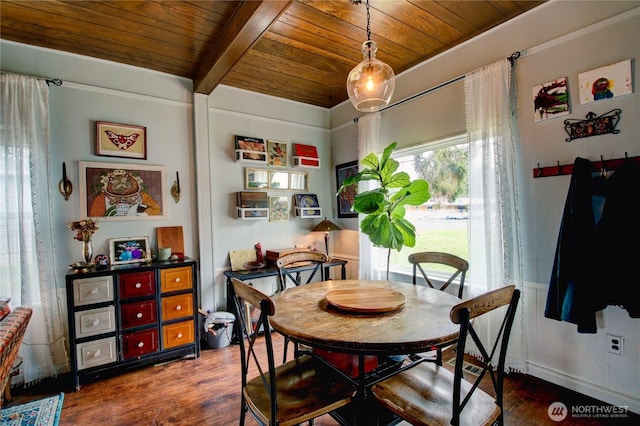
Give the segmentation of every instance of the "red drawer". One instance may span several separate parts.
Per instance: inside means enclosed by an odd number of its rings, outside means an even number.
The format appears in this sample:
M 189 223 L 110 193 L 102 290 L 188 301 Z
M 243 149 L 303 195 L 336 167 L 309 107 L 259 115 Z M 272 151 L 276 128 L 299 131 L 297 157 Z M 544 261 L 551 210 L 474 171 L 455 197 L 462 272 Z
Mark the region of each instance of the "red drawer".
M 149 324 L 155 323 L 157 318 L 156 300 L 148 300 L 148 301 L 129 303 L 121 305 L 122 327 L 124 329 Z
M 154 271 L 145 271 L 143 272 L 120 274 L 120 299 L 124 299 L 143 296 L 152 295 L 156 293 L 155 278 Z
M 128 359 L 138 357 L 150 353 L 157 352 L 159 347 L 158 336 L 158 332 L 156 328 L 147 330 L 143 330 L 131 333 L 127 333 L 123 335 L 123 353 L 124 359 Z

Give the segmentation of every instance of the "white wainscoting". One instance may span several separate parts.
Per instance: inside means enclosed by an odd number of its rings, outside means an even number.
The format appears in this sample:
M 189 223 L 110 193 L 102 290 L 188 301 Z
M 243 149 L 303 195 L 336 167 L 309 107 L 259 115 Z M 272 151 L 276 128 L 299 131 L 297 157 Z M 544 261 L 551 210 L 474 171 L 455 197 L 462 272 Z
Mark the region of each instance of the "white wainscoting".
M 625 406 L 634 413 L 640 413 L 640 321 L 629 317 L 627 311 L 615 306 L 610 306 L 597 313 L 598 330 L 596 334 L 579 334 L 574 324 L 544 318 L 548 285 L 530 282 L 526 282 L 524 287 L 525 295 L 525 322 L 527 326 L 528 367 L 531 375 L 614 405 Z M 624 351 L 622 355 L 609 354 L 607 333 L 624 337 Z

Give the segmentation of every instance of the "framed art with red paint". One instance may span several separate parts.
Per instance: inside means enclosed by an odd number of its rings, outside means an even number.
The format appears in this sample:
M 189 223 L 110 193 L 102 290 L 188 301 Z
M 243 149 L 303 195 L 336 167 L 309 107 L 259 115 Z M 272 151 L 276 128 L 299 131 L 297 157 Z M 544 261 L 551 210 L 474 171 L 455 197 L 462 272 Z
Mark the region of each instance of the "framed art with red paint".
M 538 85 L 533 87 L 534 111 L 534 120 L 537 122 L 569 114 L 569 94 L 567 90 L 567 77 L 562 77 L 549 82 Z
M 96 155 L 101 156 L 116 157 L 146 160 L 147 156 L 146 137 L 146 127 L 142 126 L 115 123 L 100 121 L 96 121 Z

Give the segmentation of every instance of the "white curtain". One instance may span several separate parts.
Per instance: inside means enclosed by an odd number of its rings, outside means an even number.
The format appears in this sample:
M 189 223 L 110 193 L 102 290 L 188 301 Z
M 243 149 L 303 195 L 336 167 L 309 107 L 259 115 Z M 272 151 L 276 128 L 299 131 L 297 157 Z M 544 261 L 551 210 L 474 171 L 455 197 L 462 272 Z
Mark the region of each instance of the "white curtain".
M 386 259 L 387 249 L 375 248 L 366 234 L 359 232 L 359 257 L 361 260 L 359 263 L 359 279 L 383 280 L 386 279 Z M 381 147 L 379 141 L 380 113 L 370 113 L 359 118 L 358 123 L 358 158 L 361 160 L 370 153 L 374 153 L 381 154 L 383 147 Z M 359 182 L 359 192 L 363 192 L 374 188 L 375 183 L 371 181 Z M 364 217 L 359 215 L 359 229 L 360 227 L 360 222 Z M 363 165 L 359 165 L 360 170 Z M 361 261 L 364 259 L 368 261 Z
M 518 193 L 516 173 L 519 168 L 518 139 L 515 78 L 511 63 L 506 59 L 471 72 L 465 77 L 466 114 L 469 139 L 469 157 L 470 169 L 469 178 L 470 210 L 469 232 L 470 238 L 470 264 L 469 279 L 472 291 L 487 291 L 507 285 L 515 285 L 522 293 L 511 335 L 506 367 L 512 371 L 526 372 L 526 346 L 523 317 L 524 297 L 520 229 L 518 214 Z M 494 336 L 499 325 L 485 320 L 476 324 L 488 336 Z
M 54 247 L 51 199 L 51 190 L 54 186 L 49 173 L 49 91 L 45 80 L 25 76 L 3 73 L 0 78 L 0 294 L 11 298 L 10 307 L 29 306 L 33 308 L 33 313 L 20 350 L 23 361 L 21 369 L 24 383 L 30 384 L 47 377 L 53 377 L 69 368 L 65 348 L 63 320 L 63 310 L 57 297 L 57 283 L 54 265 Z

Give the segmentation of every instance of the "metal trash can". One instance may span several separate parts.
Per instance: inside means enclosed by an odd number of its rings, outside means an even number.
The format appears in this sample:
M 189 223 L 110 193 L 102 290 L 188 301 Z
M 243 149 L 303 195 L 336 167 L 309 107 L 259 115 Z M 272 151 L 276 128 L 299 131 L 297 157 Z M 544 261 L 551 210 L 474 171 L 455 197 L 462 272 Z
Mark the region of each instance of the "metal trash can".
M 233 333 L 233 324 L 235 320 L 235 316 L 233 313 L 222 311 L 212 312 L 209 310 L 204 322 L 204 332 L 206 337 L 207 345 L 210 349 L 224 348 L 230 345 Z

